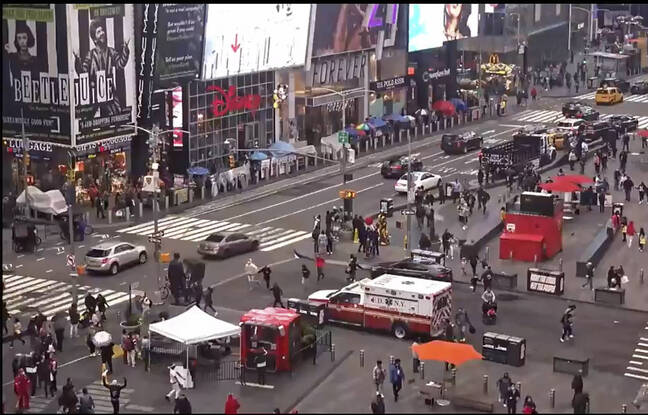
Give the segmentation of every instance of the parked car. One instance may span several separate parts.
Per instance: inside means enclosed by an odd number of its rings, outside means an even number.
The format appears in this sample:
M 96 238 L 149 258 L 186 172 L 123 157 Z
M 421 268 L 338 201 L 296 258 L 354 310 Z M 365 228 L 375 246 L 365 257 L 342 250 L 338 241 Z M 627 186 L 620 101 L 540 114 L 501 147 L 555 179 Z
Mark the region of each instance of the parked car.
M 631 94 L 644 94 L 648 93 L 648 81 L 640 81 L 633 84 L 630 89 Z
M 427 190 L 438 187 L 441 181 L 441 176 L 429 172 L 419 171 L 415 171 L 411 173 L 412 175 L 412 181 L 414 188 L 418 188 L 422 186 L 424 190 Z M 405 174 L 396 182 L 395 187 L 395 191 L 401 193 L 407 193 L 408 176 Z
M 596 104 L 613 104 L 623 102 L 623 95 L 618 88 L 614 87 L 608 87 L 606 88 L 600 88 L 596 90 L 595 96 L 595 100 Z
M 199 243 L 197 251 L 204 257 L 216 257 L 225 258 L 234 255 L 249 252 L 258 249 L 260 241 L 242 233 L 234 233 L 218 232 L 210 235 L 203 241 Z
M 608 122 L 604 121 L 593 121 L 591 122 L 586 122 L 584 130 L 583 137 L 586 142 L 594 141 L 606 136 L 608 129 L 612 128 Z
M 466 153 L 470 150 L 482 148 L 483 142 L 483 137 L 472 131 L 462 134 L 443 134 L 441 142 L 441 149 L 448 154 L 453 153 Z
M 608 123 L 615 128 L 620 131 L 624 128 L 628 131 L 632 131 L 637 130 L 639 121 L 637 117 L 629 115 L 613 115 L 607 119 Z
M 113 241 L 109 242 L 104 242 L 91 248 L 86 254 L 84 259 L 87 271 L 108 272 L 115 276 L 122 268 L 132 264 L 144 264 L 147 260 L 147 252 L 145 247 L 141 245 L 135 245 L 119 241 Z
M 452 283 L 453 277 L 452 269 L 437 263 L 432 260 L 413 260 L 409 258 L 404 260 L 381 263 L 372 266 L 371 271 L 371 278 L 375 278 L 386 273 L 396 275 L 418 278 L 443 281 Z
M 600 81 L 599 89 L 600 88 L 614 87 L 618 88 L 619 92 L 624 93 L 629 92 L 630 88 L 630 84 L 628 81 L 616 78 L 606 78 Z
M 403 156 L 405 157 L 393 158 L 382 163 L 381 170 L 381 175 L 386 178 L 398 178 L 408 171 L 408 156 Z M 412 156 L 411 165 L 413 171 L 419 171 L 423 169 L 423 163 L 418 159 Z

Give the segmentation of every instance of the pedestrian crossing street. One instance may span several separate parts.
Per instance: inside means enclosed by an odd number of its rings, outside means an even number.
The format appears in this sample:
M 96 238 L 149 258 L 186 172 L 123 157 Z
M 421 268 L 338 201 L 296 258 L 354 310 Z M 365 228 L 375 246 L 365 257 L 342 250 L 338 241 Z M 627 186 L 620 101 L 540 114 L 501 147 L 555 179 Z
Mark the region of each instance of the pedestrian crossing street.
M 113 414 L 113 409 L 110 397 L 110 393 L 108 389 L 104 387 L 101 380 L 97 380 L 90 384 L 85 386 L 88 390 L 89 395 L 92 396 L 95 406 L 95 414 Z M 150 413 L 155 410 L 153 407 L 130 404 L 134 389 L 128 388 L 129 387 L 121 389 L 120 400 L 120 413 Z M 122 385 L 123 379 L 117 379 Z
M 631 102 L 648 103 L 648 94 L 633 94 L 631 95 L 624 95 L 623 98 L 624 102 Z M 588 99 L 595 100 L 595 91 L 589 93 L 574 97 L 574 100 L 584 100 Z
M 529 123 L 548 123 L 546 124 L 556 123 L 565 119 L 563 116 L 561 111 L 553 110 L 526 110 L 516 114 L 513 118 L 513 120 Z M 648 128 L 648 116 L 637 116 L 638 120 L 638 129 Z M 600 114 L 599 119 L 603 121 L 616 114 Z
M 644 381 L 648 381 L 648 321 L 645 326 L 634 350 L 625 372 L 624 376 Z
M 72 284 L 58 281 L 19 275 L 3 275 L 4 289 L 2 293 L 2 299 L 7 302 L 7 309 L 12 316 L 26 313 L 33 314 L 40 310 L 47 318 L 59 311 L 66 311 L 72 303 Z M 100 293 L 105 297 L 110 307 L 128 300 L 128 293 L 115 291 L 109 289 L 103 290 L 84 285 L 78 287 L 78 310 L 81 315 L 85 310 L 84 298 L 89 291 L 95 296 Z
M 158 229 L 164 231 L 163 238 L 194 242 L 201 241 L 214 232 L 240 232 L 260 241 L 259 250 L 266 252 L 281 248 L 311 237 L 311 232 L 272 227 L 254 226 L 249 224 L 193 218 L 174 215 L 169 215 L 158 221 Z M 145 223 L 117 230 L 118 233 L 136 234 L 142 236 L 148 236 L 152 234 L 154 229 L 154 221 Z

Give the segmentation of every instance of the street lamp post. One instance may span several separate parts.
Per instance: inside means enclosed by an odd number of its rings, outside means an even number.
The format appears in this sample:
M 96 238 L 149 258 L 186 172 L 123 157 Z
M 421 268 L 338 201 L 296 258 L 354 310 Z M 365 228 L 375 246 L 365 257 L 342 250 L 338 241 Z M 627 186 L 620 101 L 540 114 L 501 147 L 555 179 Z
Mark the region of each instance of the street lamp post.
M 159 235 L 159 183 L 159 162 L 158 155 L 159 135 L 167 133 L 177 131 L 190 134 L 189 131 L 174 128 L 173 130 L 161 131 L 157 125 L 153 126 L 152 130 L 148 130 L 139 126 L 131 125 L 129 126 L 145 132 L 149 135 L 149 145 L 152 149 L 153 157 L 152 167 L 154 179 L 154 199 L 153 203 L 154 223 L 154 231 L 153 233 L 155 241 L 154 246 L 155 247 L 154 254 L 156 265 L 156 270 L 157 290 L 153 291 L 155 304 L 159 304 L 163 303 L 161 296 L 161 288 L 163 284 L 161 276 L 162 274 L 160 256 L 162 245 Z
M 29 150 L 29 140 L 25 132 L 25 126 L 23 108 L 21 108 L 21 131 L 23 143 L 23 180 L 25 196 L 25 208 L 26 216 L 29 217 L 31 216 L 31 212 L 28 191 L 28 182 L 27 178 L 28 172 Z

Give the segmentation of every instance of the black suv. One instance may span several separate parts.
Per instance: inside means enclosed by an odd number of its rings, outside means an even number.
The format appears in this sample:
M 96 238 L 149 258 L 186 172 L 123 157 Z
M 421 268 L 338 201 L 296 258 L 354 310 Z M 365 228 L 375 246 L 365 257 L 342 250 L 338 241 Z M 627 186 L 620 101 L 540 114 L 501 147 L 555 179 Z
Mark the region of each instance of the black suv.
M 455 153 L 466 153 L 470 150 L 475 149 L 480 149 L 483 144 L 483 137 L 473 132 L 468 132 L 463 134 L 443 134 L 441 142 L 441 149 L 448 154 Z
M 580 103 L 575 103 L 571 102 L 564 105 L 562 109 L 563 116 L 566 118 L 577 118 L 589 121 L 599 120 L 600 113 L 588 105 L 584 105 Z
M 630 92 L 633 94 L 644 94 L 648 93 L 648 81 L 639 81 L 631 86 Z
M 608 129 L 612 128 L 608 122 L 604 121 L 592 121 L 585 124 L 583 135 L 585 141 L 590 142 L 594 141 L 606 136 Z
M 408 171 L 408 159 L 405 155 L 404 157 L 394 158 L 383 162 L 381 169 L 381 173 L 383 177 L 388 178 L 399 178 Z M 423 170 L 423 163 L 419 160 L 414 157 L 412 157 L 411 163 L 412 171 L 419 171 Z
M 628 131 L 632 131 L 637 130 L 638 126 L 638 118 L 630 115 L 611 115 L 607 120 L 608 124 L 618 130 L 616 131 L 620 131 L 625 128 Z

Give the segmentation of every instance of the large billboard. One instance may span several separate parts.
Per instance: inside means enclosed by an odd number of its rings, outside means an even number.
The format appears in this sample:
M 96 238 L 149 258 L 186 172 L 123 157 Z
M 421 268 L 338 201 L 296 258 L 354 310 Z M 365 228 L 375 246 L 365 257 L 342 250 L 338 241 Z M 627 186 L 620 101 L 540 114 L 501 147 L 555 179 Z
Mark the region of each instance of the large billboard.
M 394 45 L 396 37 L 398 10 L 398 4 L 323 4 L 317 6 L 312 56 L 317 57 L 375 48 L 378 41 L 379 29 L 386 29 L 383 46 L 389 47 Z M 388 22 L 387 15 L 392 15 Z
M 203 49 L 203 30 L 205 10 L 205 4 L 159 4 L 157 20 L 157 49 L 155 73 L 156 88 L 168 88 L 186 81 L 190 81 L 199 78 Z
M 44 4 L 35 5 L 23 4 L 17 5 L 4 4 L 3 8 L 2 29 L 3 56 L 2 63 L 3 82 L 2 133 L 3 137 L 11 138 L 21 135 L 21 110 L 23 111 L 25 132 L 30 139 L 66 145 L 71 145 L 70 134 L 70 120 L 71 88 L 68 71 L 66 18 L 64 5 Z
M 206 80 L 222 78 L 237 75 L 304 65 L 308 40 L 311 4 L 208 4 L 206 20 L 202 78 Z
M 441 47 L 445 41 L 472 37 L 478 35 L 478 4 L 409 4 L 409 39 L 408 52 L 414 52 L 420 50 Z
M 69 32 L 68 41 L 69 54 L 74 71 L 73 79 L 74 115 L 73 131 L 76 145 L 117 136 L 132 134 L 134 130 L 126 124 L 135 123 L 136 99 L 134 44 L 134 10 L 132 4 L 120 4 L 104 5 L 84 4 L 82 5 L 68 5 L 67 19 Z

